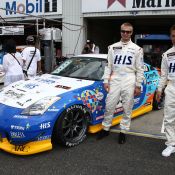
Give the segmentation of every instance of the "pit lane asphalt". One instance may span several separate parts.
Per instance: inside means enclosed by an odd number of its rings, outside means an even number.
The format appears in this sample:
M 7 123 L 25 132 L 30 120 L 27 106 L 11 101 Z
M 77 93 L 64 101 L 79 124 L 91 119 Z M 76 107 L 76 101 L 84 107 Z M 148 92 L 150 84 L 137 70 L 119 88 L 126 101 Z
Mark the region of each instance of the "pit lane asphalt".
M 75 147 L 71 148 L 66 148 L 55 145 L 54 146 L 53 150 L 30 156 L 17 156 L 6 153 L 0 150 L 0 171 L 2 175 L 40 175 L 38 174 L 47 175 L 121 175 L 163 175 L 167 174 L 170 175 L 174 175 L 175 169 L 175 154 L 168 158 L 161 157 L 161 152 L 164 147 L 164 140 L 153 139 L 128 135 L 126 144 L 122 145 L 117 144 L 117 140 L 118 134 L 112 133 L 108 137 L 102 140 L 96 140 L 96 135 L 88 135 L 88 138 L 81 144 Z

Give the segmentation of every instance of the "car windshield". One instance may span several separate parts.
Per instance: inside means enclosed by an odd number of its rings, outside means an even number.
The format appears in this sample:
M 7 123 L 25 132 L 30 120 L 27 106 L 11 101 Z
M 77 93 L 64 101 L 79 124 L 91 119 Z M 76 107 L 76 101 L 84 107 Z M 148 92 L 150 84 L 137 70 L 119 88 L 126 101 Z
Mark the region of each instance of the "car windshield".
M 57 69 L 52 72 L 52 74 L 62 76 L 75 78 L 91 80 L 101 80 L 104 72 L 104 68 L 107 62 L 107 60 L 106 59 L 89 57 L 75 57 L 68 59 L 60 65 Z

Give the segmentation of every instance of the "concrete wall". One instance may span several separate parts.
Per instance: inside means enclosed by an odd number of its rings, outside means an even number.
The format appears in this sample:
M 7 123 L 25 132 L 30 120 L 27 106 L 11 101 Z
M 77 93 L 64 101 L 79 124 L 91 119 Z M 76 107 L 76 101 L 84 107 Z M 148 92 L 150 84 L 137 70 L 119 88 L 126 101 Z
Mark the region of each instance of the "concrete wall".
M 70 56 L 80 54 L 83 48 L 84 44 L 86 40 L 86 27 L 82 27 L 87 25 L 85 21 L 83 21 L 81 10 L 81 0 L 63 0 L 63 4 L 62 11 L 63 12 L 62 19 L 63 24 L 62 25 L 62 52 L 64 56 Z M 68 24 L 65 23 L 68 23 L 77 24 L 77 26 Z

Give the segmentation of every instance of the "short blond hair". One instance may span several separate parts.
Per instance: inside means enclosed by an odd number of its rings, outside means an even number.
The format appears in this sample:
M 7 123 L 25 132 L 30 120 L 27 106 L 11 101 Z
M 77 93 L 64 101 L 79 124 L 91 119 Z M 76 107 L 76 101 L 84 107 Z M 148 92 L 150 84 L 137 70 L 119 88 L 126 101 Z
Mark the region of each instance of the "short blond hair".
M 120 26 L 122 27 L 123 26 L 127 26 L 132 28 L 133 31 L 133 25 L 131 23 L 127 22 L 124 23 Z

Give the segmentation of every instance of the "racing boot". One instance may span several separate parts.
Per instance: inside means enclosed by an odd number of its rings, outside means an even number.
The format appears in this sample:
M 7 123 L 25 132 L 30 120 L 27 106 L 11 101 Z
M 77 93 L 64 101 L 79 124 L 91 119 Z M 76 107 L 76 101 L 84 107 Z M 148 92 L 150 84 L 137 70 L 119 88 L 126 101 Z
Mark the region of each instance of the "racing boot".
M 175 147 L 173 146 L 167 146 L 167 148 L 163 150 L 162 155 L 162 156 L 167 157 L 168 157 L 173 153 L 175 153 Z
M 120 132 L 119 134 L 118 141 L 119 144 L 124 144 L 126 141 L 126 135 L 124 133 Z
M 109 135 L 109 131 L 103 130 L 101 130 L 97 135 L 97 140 L 103 139 L 103 138 L 108 136 Z

